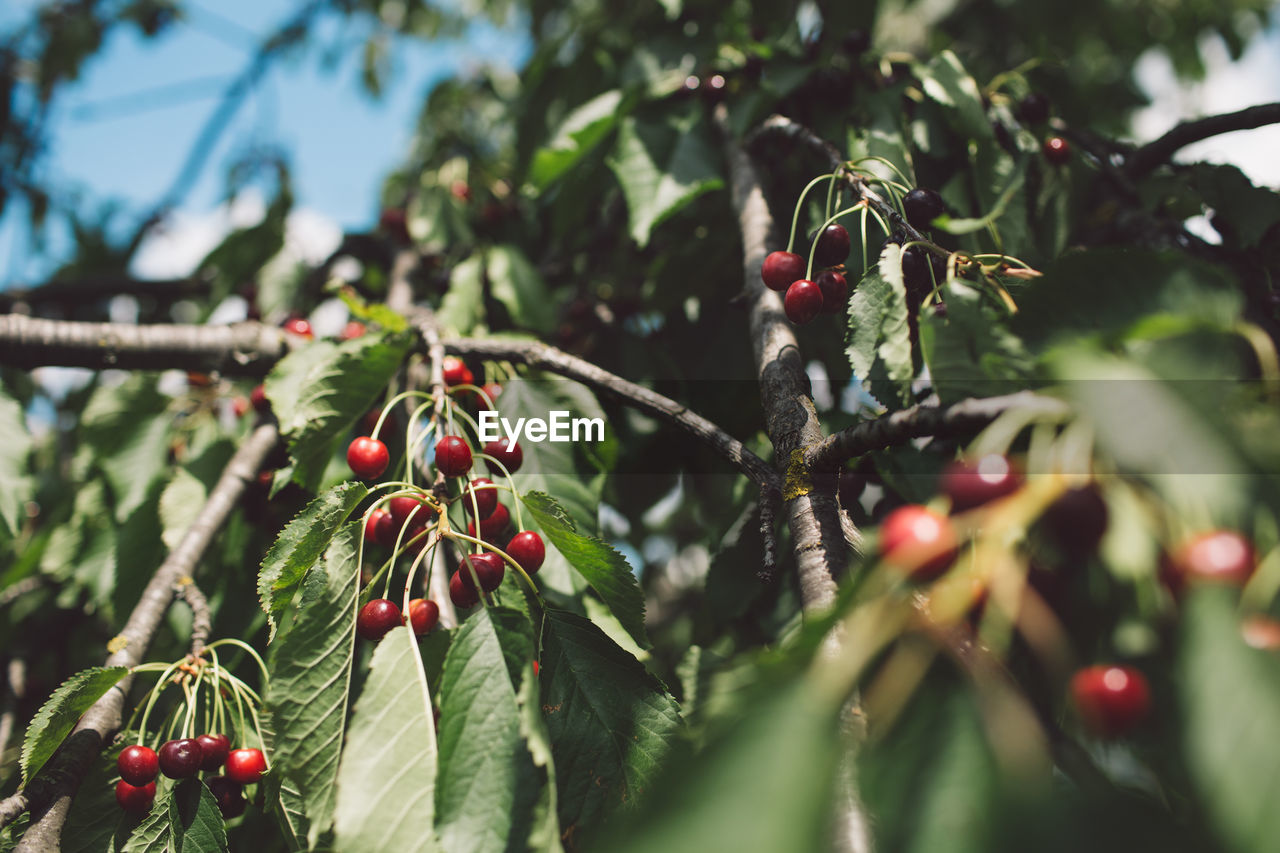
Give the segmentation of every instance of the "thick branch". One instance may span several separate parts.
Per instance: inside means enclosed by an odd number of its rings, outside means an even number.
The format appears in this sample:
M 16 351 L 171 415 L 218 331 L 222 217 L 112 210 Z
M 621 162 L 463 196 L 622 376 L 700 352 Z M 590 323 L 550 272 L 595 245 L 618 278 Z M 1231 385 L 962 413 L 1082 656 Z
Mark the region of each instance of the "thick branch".
M 869 452 L 902 444 L 913 438 L 971 433 L 981 429 L 1005 412 L 1018 407 L 1053 418 L 1062 417 L 1070 411 L 1066 402 L 1024 391 L 1008 395 L 988 398 L 970 398 L 948 406 L 920 405 L 894 412 L 879 418 L 847 428 L 810 447 L 806 454 L 806 464 L 813 471 L 831 471 L 839 467 L 847 460 Z
M 116 648 L 105 661 L 107 666 L 134 666 L 141 663 L 147 648 L 174 596 L 174 586 L 193 575 L 197 563 L 278 440 L 278 431 L 272 423 L 258 426 L 229 462 L 192 525 L 153 576 L 112 647 Z M 33 821 L 15 849 L 21 853 L 45 853 L 59 850 L 61 832 L 73 796 L 84 775 L 121 724 L 125 701 L 133 676 L 127 676 L 84 714 L 77 726 L 50 761 L 22 792 L 30 800 Z
M 282 330 L 256 323 L 242 323 L 224 326 L 198 325 L 91 323 L 50 320 L 10 314 L 0 316 L 0 363 L 23 368 L 58 365 L 104 369 L 113 368 L 155 370 L 175 368 L 244 376 L 263 376 L 289 349 L 288 337 Z
M 136 279 L 125 276 L 93 276 L 65 280 L 57 280 L 27 288 L 9 288 L 0 293 L 0 310 L 9 311 L 16 305 L 34 306 L 51 304 L 77 306 L 88 300 L 101 299 L 123 294 L 153 298 L 169 302 L 184 298 L 208 296 L 210 278 L 194 277 L 167 279 Z
M 808 390 L 808 380 L 796 338 L 784 314 L 780 295 L 765 287 L 759 275 L 773 223 L 753 163 L 726 131 L 726 155 L 729 165 L 733 205 L 738 214 L 742 238 L 745 293 L 750 305 L 750 332 L 756 360 L 767 430 L 779 462 L 794 471 L 793 456 L 803 447 L 823 440 L 822 428 Z M 782 496 L 797 560 L 802 603 L 806 612 L 820 612 L 834 604 L 836 586 L 832 572 L 843 569 L 849 556 L 833 488 L 817 488 L 811 480 L 789 481 Z
M 444 348 L 450 353 L 517 362 L 573 379 L 676 426 L 706 443 L 758 485 L 777 490 L 780 482 L 777 472 L 737 440 L 710 421 L 677 402 L 658 393 L 626 380 L 589 362 L 539 342 L 498 339 L 449 339 L 444 341 Z
M 1140 178 L 1168 160 L 1181 148 L 1210 137 L 1240 130 L 1252 129 L 1271 124 L 1280 123 L 1280 103 L 1271 103 L 1248 108 L 1236 112 L 1208 117 L 1179 124 L 1160 137 L 1135 151 L 1127 160 L 1125 168 L 1131 178 Z

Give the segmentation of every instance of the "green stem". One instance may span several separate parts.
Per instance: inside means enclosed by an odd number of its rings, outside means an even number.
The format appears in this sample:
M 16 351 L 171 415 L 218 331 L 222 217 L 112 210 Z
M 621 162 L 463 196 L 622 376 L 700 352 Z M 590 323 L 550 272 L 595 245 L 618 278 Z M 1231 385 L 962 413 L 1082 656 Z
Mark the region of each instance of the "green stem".
M 511 481 L 511 474 L 503 463 L 489 454 L 481 453 L 476 457 L 494 464 L 501 470 L 509 485 Z M 521 501 L 519 497 L 519 493 L 511 486 L 512 493 L 516 498 L 514 502 L 516 514 L 517 525 L 520 530 L 525 530 L 522 516 Z M 477 521 L 477 530 L 479 529 Z
M 815 178 L 805 187 L 800 196 L 793 211 L 793 218 L 786 251 L 790 254 L 793 250 L 797 226 L 800 212 L 808 193 L 818 184 L 824 180 L 834 181 L 839 173 L 833 173 Z

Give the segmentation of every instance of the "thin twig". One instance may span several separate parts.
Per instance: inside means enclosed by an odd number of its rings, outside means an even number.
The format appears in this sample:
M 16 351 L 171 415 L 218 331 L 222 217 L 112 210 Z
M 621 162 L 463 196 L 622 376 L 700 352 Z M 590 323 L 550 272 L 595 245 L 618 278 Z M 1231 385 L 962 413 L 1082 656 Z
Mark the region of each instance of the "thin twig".
M 970 398 L 948 406 L 920 405 L 894 412 L 876 419 L 853 426 L 832 435 L 810 447 L 806 453 L 806 465 L 812 471 L 831 471 L 841 466 L 845 461 L 875 450 L 885 449 L 918 437 L 962 434 L 980 430 L 1009 409 L 1022 408 L 1041 413 L 1047 417 L 1061 417 L 1071 410 L 1064 401 L 1027 391 L 1007 395 L 985 398 Z
M 193 622 L 188 653 L 193 657 L 200 656 L 211 634 L 212 628 L 211 612 L 207 598 L 190 577 L 183 577 L 175 584 L 174 591 L 177 597 L 185 602 L 192 610 Z
M 176 546 L 153 575 L 119 635 L 112 642 L 106 666 L 136 666 L 141 660 L 174 596 L 173 588 L 183 577 L 191 577 L 199 560 L 280 437 L 274 424 L 259 425 L 230 460 L 196 518 Z M 122 710 L 133 678 L 127 675 L 84 714 L 76 728 L 51 759 L 22 792 L 30 802 L 32 822 L 15 849 L 21 853 L 51 853 L 60 849 L 61 833 L 75 791 L 90 766 L 121 724 Z
M 1280 102 L 1250 107 L 1233 113 L 1211 116 L 1179 124 L 1160 137 L 1136 150 L 1126 161 L 1125 170 L 1132 179 L 1140 178 L 1167 161 L 1182 148 L 1199 141 L 1215 136 L 1231 132 L 1256 128 L 1280 122 Z
M 24 368 L 47 366 L 73 366 L 100 369 L 110 368 L 156 370 L 172 367 L 241 376 L 262 376 L 289 351 L 289 338 L 282 330 L 258 323 L 240 323 L 226 326 L 210 325 L 95 323 L 50 320 L 14 314 L 0 315 L 0 364 Z
M 80 307 L 87 301 L 120 295 L 143 296 L 167 302 L 207 295 L 212 279 L 204 276 L 168 279 L 138 279 L 125 276 L 90 276 L 79 278 L 53 281 L 29 287 L 19 286 L 7 288 L 0 295 L 0 310 L 11 311 L 17 306 L 41 306 L 53 304 Z

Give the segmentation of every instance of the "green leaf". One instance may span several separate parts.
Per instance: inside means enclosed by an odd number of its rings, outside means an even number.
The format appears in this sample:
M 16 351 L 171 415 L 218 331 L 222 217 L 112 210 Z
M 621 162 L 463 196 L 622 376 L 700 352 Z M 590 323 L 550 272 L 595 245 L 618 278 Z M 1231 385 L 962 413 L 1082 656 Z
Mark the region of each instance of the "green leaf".
M 171 550 L 175 548 L 192 523 L 200 513 L 206 498 L 206 492 L 204 484 L 187 470 L 179 468 L 164 490 L 160 500 L 158 511 L 163 528 L 162 539 L 166 547 Z
M 484 319 L 484 266 L 482 256 L 477 254 L 467 258 L 459 263 L 451 270 L 449 287 L 437 313 L 437 319 L 441 328 L 462 335 L 470 334 Z
M 301 832 L 304 825 L 307 844 L 312 847 L 333 821 L 338 773 L 355 650 L 355 629 L 360 577 L 356 558 L 362 531 L 360 523 L 351 523 L 338 534 L 324 555 L 322 569 L 307 573 L 291 629 L 272 645 L 268 663 L 270 678 L 264 702 L 270 723 L 272 764 L 281 777 L 280 801 L 300 816 L 289 819 Z
M 908 323 L 907 296 L 901 268 L 901 248 L 893 243 L 884 248 L 878 266 L 868 271 L 853 293 L 848 308 L 849 322 L 846 351 L 855 376 L 867 386 L 875 368 L 882 365 L 893 383 L 901 400 L 908 401 L 914 372 Z
M 926 65 L 917 65 L 916 72 L 920 77 L 925 94 L 938 103 L 953 110 L 949 114 L 956 118 L 959 129 L 970 139 L 983 140 L 990 139 L 993 132 L 982 105 L 981 94 L 975 81 L 965 70 L 956 55 L 951 50 L 944 50 Z
M 621 806 L 649 793 L 673 739 L 682 728 L 678 705 L 661 682 L 588 620 L 567 612 L 548 609 L 545 614 L 541 677 L 545 718 L 555 761 L 560 823 L 566 831 L 575 826 L 582 832 Z
M 829 848 L 830 815 L 835 764 L 842 751 L 835 714 L 798 683 L 760 693 L 747 716 L 719 742 L 695 756 L 687 754 L 671 762 L 664 773 L 647 782 L 647 804 L 631 819 L 619 824 L 603 848 L 618 853 L 704 853 L 708 851 L 815 851 Z M 557 767 L 563 775 L 564 761 L 558 761 Z
M 335 487 L 317 497 L 283 529 L 263 559 L 258 577 L 258 591 L 262 608 L 267 615 L 273 638 L 277 625 L 277 618 L 289 604 L 302 580 L 328 546 L 340 526 L 368 494 L 368 490 L 359 482 L 346 482 Z
M 156 391 L 154 375 L 132 374 L 119 386 L 98 388 L 88 402 L 81 419 L 81 430 L 84 444 L 77 456 L 77 464 L 88 464 L 88 454 L 105 474 L 115 499 L 114 512 L 117 521 L 123 521 L 144 501 L 153 481 L 160 476 L 168 465 L 170 418 L 166 413 L 170 399 Z
M 125 845 L 122 853 L 219 853 L 228 849 L 225 824 L 213 795 L 203 783 L 191 777 L 177 783 L 170 792 L 158 796 L 152 810 Z
M 1242 639 L 1232 590 L 1208 588 L 1193 590 L 1184 607 L 1181 623 L 1183 629 L 1177 683 L 1185 716 L 1184 741 L 1190 772 L 1224 848 L 1238 853 L 1272 851 L 1280 834 L 1280 813 L 1274 806 L 1280 791 L 1280 742 L 1274 737 L 1274 722 L 1280 714 L 1280 662 L 1273 654 L 1249 648 Z
M 557 325 L 557 314 L 554 301 L 542 277 L 517 246 L 500 245 L 494 247 L 488 252 L 486 270 L 489 278 L 492 296 L 506 307 L 512 319 L 520 325 L 544 333 L 550 333 Z
M 538 678 L 533 676 L 531 664 L 520 683 L 518 698 L 521 735 L 527 744 L 533 764 L 534 787 L 538 793 L 536 801 L 532 803 L 528 841 L 529 850 L 562 853 L 561 833 L 558 815 L 556 776 L 551 740 L 542 713 L 541 693 Z
M 480 610 L 463 624 L 449 649 L 439 691 L 442 698 L 440 725 L 440 773 L 437 794 L 438 823 L 442 847 L 452 853 L 471 851 L 504 851 L 517 840 L 510 837 L 515 825 L 528 819 L 517 812 L 522 777 L 532 774 L 532 759 L 523 744 L 515 685 L 529 667 L 534 655 L 533 628 L 525 615 L 499 606 Z
M 407 219 L 407 225 L 411 236 L 420 249 L 429 252 L 444 252 L 454 245 L 471 243 L 473 237 L 464 206 L 451 196 L 448 187 L 435 183 L 435 174 L 430 170 L 423 170 L 423 185 L 410 200 Z
M 950 404 L 968 397 L 993 395 L 1017 389 L 1002 383 L 1016 382 L 1019 388 L 1026 386 L 1030 372 L 1029 358 L 1021 351 L 1018 339 L 1009 332 L 1006 321 L 979 291 L 969 284 L 953 279 L 945 284 L 942 291 L 947 308 L 946 317 L 941 317 L 930 311 L 922 311 L 919 320 L 921 346 L 932 382 L 942 404 Z
M 357 418 L 368 410 L 399 368 L 409 348 L 409 336 L 384 333 L 369 333 L 359 338 L 334 345 L 327 342 L 316 342 L 286 357 L 266 379 L 266 391 L 280 425 L 281 434 L 288 440 L 292 466 L 276 478 L 278 482 L 290 479 L 312 491 L 316 488 L 333 452 L 335 441 L 345 435 Z
M 644 120 L 628 115 L 621 122 L 614 151 L 608 162 L 623 189 L 629 210 L 631 235 L 641 249 L 647 246 L 652 229 L 702 194 L 723 187 L 718 157 L 700 109 L 692 109 L 681 116 L 663 121 Z
M 1190 167 L 1191 184 L 1201 193 L 1203 203 L 1214 210 L 1214 221 L 1216 226 L 1226 225 L 1241 246 L 1250 247 L 1258 244 L 1269 230 L 1280 221 L 1280 197 L 1273 189 L 1257 186 L 1236 166 L 1201 163 Z M 1185 181 L 1185 177 L 1179 176 L 1179 181 Z
M 362 321 L 376 323 L 391 332 L 400 332 L 407 329 L 408 324 L 404 316 L 382 303 L 376 302 L 367 302 L 356 292 L 351 288 L 345 287 L 340 290 L 338 295 L 354 317 Z
M 29 474 L 27 465 L 33 441 L 27 431 L 22 404 L 7 395 L 0 387 L 0 434 L 6 438 L 0 447 L 0 483 L 5 484 L 0 490 L 0 521 L 15 538 L 21 527 L 25 512 L 25 503 L 32 494 L 34 482 Z
M 21 761 L 24 785 L 30 782 L 71 732 L 82 715 L 128 673 L 128 667 L 99 667 L 81 671 L 64 681 L 36 713 L 26 732 L 22 748 Z
M 549 143 L 534 154 L 529 176 L 529 180 L 537 190 L 541 191 L 575 165 L 601 141 L 626 111 L 622 91 L 615 89 L 603 93 L 586 102 L 569 113 Z
M 369 676 L 353 711 L 351 725 L 339 770 L 336 818 L 336 849 L 356 853 L 394 850 L 409 853 L 443 850 L 433 829 L 437 758 L 436 736 L 428 684 L 413 634 L 401 625 L 384 636 L 373 653 Z
M 61 837 L 61 853 L 115 853 L 123 847 L 129 835 L 139 823 L 139 818 L 122 811 L 115 800 L 114 783 L 118 777 L 117 760 L 120 749 L 136 741 L 136 732 L 121 732 L 116 739 L 116 746 L 105 750 L 99 755 L 80 784 L 71 803 Z
M 644 628 L 644 597 L 634 573 L 624 557 L 605 541 L 577 533 L 575 525 L 555 499 L 540 491 L 522 494 L 522 500 L 552 544 L 569 562 L 609 607 L 630 636 L 645 650 L 651 647 Z

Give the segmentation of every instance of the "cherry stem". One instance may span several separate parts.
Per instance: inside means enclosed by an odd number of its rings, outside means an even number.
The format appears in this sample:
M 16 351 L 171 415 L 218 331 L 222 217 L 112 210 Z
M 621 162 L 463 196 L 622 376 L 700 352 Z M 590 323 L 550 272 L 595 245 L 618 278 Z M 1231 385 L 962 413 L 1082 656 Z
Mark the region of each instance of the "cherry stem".
M 429 402 L 420 405 L 411 415 L 406 428 L 406 448 L 405 457 L 406 481 L 412 485 L 413 479 L 413 465 L 414 459 L 413 454 L 419 441 L 424 437 L 431 434 L 437 427 L 434 416 L 429 420 L 426 428 L 416 440 L 413 436 L 414 427 L 426 409 L 433 408 L 437 403 L 427 394 Z
M 865 171 L 858 168 L 858 164 L 869 161 L 879 162 L 892 170 L 901 180 L 904 185 L 912 185 L 913 183 L 893 162 L 881 156 L 875 155 L 869 155 L 860 158 L 850 163 L 851 168 L 861 171 Z
M 139 724 L 138 746 L 145 742 L 145 734 L 150 715 L 160 695 L 167 686 L 172 673 L 178 669 L 185 659 L 185 658 L 166 666 L 157 682 L 148 695 L 146 706 Z M 140 671 L 141 667 L 135 667 L 135 672 Z
M 812 281 L 813 268 L 817 246 L 822 234 L 828 226 L 834 223 L 843 216 L 856 211 L 861 207 L 865 205 L 865 202 L 859 200 L 858 204 L 837 213 L 829 217 L 818 230 L 817 234 L 810 247 L 807 269 L 805 278 Z
M 454 532 L 452 536 L 481 546 L 500 556 L 517 571 L 535 597 L 543 604 L 542 596 L 530 577 L 519 563 L 503 550 L 491 544 L 467 535 Z
M 422 549 L 412 563 L 406 579 L 402 599 L 402 614 L 405 618 L 409 618 L 410 614 L 409 602 L 413 580 L 419 568 L 425 560 L 429 560 L 442 538 L 437 535 L 428 546 Z M 428 564 L 428 575 L 424 584 L 424 588 L 429 588 L 431 564 Z
M 451 395 L 461 392 L 472 391 L 484 398 L 491 410 L 496 409 L 493 398 L 479 386 L 468 383 L 463 383 L 452 387 L 448 390 Z
M 497 465 L 501 470 L 503 475 L 509 484 L 511 483 L 511 474 L 502 462 L 489 454 L 483 453 L 478 453 L 477 457 L 491 463 Z M 521 506 L 522 502 L 518 493 L 514 486 L 510 486 L 512 493 L 516 499 L 514 502 L 516 514 L 517 527 L 523 532 L 524 528 Z
M 834 182 L 838 175 L 837 171 L 813 179 L 803 190 L 797 202 L 793 211 L 793 219 L 786 250 L 789 254 L 793 251 L 799 215 L 804 203 L 805 198 L 810 191 L 823 180 Z
M 269 671 L 263 660 L 254 648 L 250 645 L 236 638 L 224 638 L 209 644 L 204 648 L 211 649 L 224 645 L 230 645 L 241 649 L 254 659 L 262 676 L 263 689 L 265 690 L 269 680 Z
M 400 393 L 393 397 L 385 403 L 376 422 L 370 437 L 377 438 L 380 432 L 382 425 L 396 403 L 404 399 L 411 397 L 423 397 L 433 402 L 433 398 L 427 392 L 412 390 Z

